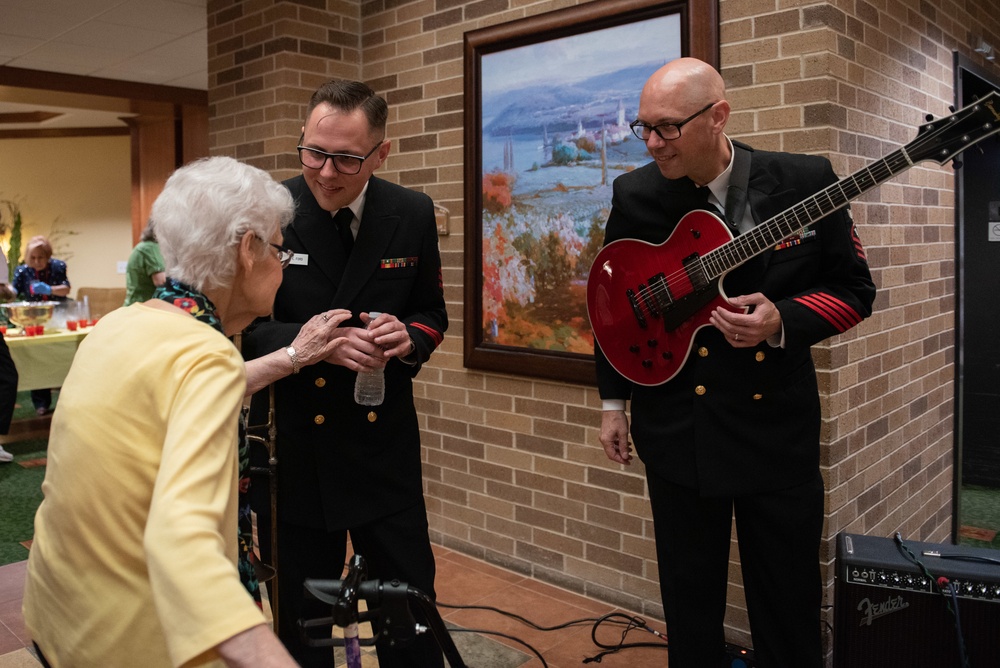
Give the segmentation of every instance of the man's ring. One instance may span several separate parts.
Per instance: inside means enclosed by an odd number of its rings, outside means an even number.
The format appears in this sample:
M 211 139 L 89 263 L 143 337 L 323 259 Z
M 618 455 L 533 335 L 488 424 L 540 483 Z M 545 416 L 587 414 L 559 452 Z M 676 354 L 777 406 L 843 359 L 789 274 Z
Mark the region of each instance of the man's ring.
M 329 320 L 328 315 L 324 314 L 323 313 L 322 318 L 325 322 Z
M 734 341 L 739 341 L 739 335 L 740 334 L 736 333 L 734 335 Z

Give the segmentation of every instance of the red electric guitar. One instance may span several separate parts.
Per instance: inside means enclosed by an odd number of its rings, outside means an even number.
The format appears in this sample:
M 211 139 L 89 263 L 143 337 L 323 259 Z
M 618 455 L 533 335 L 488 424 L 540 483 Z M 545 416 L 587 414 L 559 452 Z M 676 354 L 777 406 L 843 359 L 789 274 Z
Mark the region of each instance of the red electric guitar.
M 944 164 L 965 149 L 1000 131 L 1000 94 L 994 92 L 948 117 L 922 125 L 915 140 L 871 165 L 813 195 L 734 239 L 726 226 L 716 215 L 703 211 L 693 211 L 684 216 L 664 243 L 657 245 L 625 238 L 606 245 L 596 258 L 588 278 L 587 295 L 588 311 L 595 338 L 613 368 L 636 384 L 651 386 L 665 383 L 675 376 L 689 356 L 695 332 L 709 324 L 709 315 L 717 306 L 736 312 L 743 310 L 729 305 L 720 284 L 727 273 L 813 223 L 923 160 Z

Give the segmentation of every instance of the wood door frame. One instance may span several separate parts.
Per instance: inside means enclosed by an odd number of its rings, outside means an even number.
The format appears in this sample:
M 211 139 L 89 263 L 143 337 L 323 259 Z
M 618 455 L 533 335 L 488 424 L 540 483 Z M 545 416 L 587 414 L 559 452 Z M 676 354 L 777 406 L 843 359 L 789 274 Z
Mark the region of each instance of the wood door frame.
M 11 130 L 0 131 L 0 138 L 35 138 L 130 135 L 131 139 L 131 216 L 133 244 L 137 242 L 148 218 L 152 203 L 161 191 L 166 180 L 176 168 L 195 159 L 209 155 L 208 130 L 208 91 L 0 66 L 0 86 L 40 90 L 79 95 L 83 106 L 88 98 L 109 98 L 123 101 L 128 113 L 121 117 L 122 127 L 88 127 Z

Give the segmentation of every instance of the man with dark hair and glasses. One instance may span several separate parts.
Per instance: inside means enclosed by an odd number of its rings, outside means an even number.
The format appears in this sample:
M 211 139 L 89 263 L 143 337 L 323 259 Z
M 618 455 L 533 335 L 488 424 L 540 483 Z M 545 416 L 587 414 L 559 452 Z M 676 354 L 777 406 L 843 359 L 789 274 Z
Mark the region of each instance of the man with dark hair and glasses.
M 447 324 L 433 201 L 427 196 L 372 176 L 389 154 L 392 142 L 386 137 L 387 105 L 369 86 L 356 81 L 329 81 L 312 94 L 297 151 L 303 174 L 284 182 L 296 200 L 296 217 L 284 232 L 284 245 L 291 253 L 278 258 L 289 263 L 275 301 L 273 321 L 259 323 L 243 340 L 248 359 L 284 348 L 294 363 L 296 353 L 290 345 L 298 329 L 311 317 L 332 308 L 350 309 L 354 317 L 340 326 L 348 340 L 325 361 L 302 369 L 275 384 L 275 418 L 277 426 L 278 616 L 280 637 L 302 666 L 333 666 L 331 648 L 308 648 L 299 637 L 298 620 L 329 617 L 329 606 L 303 598 L 305 578 L 340 579 L 346 558 L 348 532 L 354 552 L 366 558 L 369 579 L 403 581 L 434 598 L 435 569 L 423 496 L 419 432 L 411 381 L 442 340 Z M 432 635 L 426 632 L 408 647 L 377 643 L 379 663 L 383 668 L 444 665 Z M 355 404 L 353 389 L 358 372 L 385 368 L 385 399 L 379 407 Z M 266 391 L 254 399 L 255 410 L 269 403 Z
M 724 636 L 732 525 L 735 517 L 743 584 L 756 659 L 761 668 L 818 668 L 824 665 L 820 612 L 822 588 L 819 555 L 824 517 L 824 490 L 819 468 L 821 409 L 810 346 L 852 328 L 871 313 L 875 290 L 861 243 L 845 207 L 759 253 L 725 276 L 721 292 L 736 309 L 709 308 L 708 323 L 694 334 L 686 361 L 672 378 L 660 385 L 635 383 L 618 373 L 609 361 L 611 348 L 596 351 L 598 384 L 603 404 L 600 440 L 609 459 L 621 465 L 632 461 L 629 431 L 644 465 L 650 498 L 671 668 L 717 668 L 728 665 Z M 722 75 L 708 64 L 689 57 L 669 62 L 649 78 L 641 93 L 637 119 L 630 127 L 645 144 L 653 162 L 616 178 L 604 243 L 630 238 L 664 246 L 665 252 L 695 241 L 679 221 L 692 210 L 718 211 L 719 223 L 735 238 L 838 181 L 828 160 L 819 157 L 756 150 L 728 138 L 724 132 L 730 113 Z M 681 251 L 674 267 L 688 261 L 689 251 Z

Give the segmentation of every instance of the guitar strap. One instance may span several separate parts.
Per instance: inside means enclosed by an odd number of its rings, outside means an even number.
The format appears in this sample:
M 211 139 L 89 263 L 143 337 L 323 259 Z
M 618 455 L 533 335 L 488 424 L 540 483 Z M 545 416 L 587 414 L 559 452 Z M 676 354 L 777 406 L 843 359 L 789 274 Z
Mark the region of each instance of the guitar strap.
M 738 230 L 741 235 L 753 227 L 752 217 L 749 224 L 745 223 L 746 218 L 747 194 L 751 157 L 751 151 L 733 142 L 734 159 L 725 204 L 725 219 L 732 228 Z

